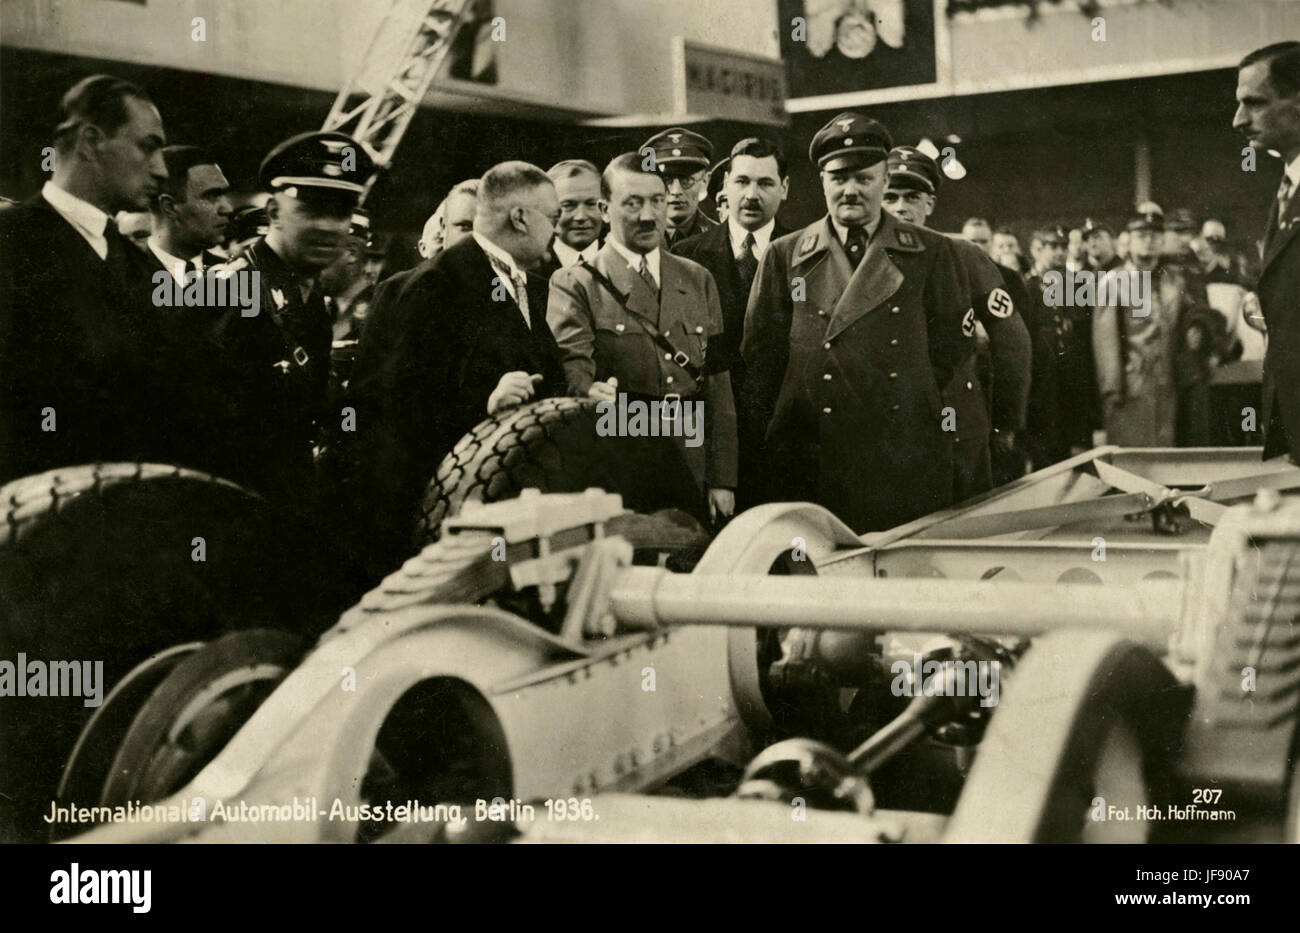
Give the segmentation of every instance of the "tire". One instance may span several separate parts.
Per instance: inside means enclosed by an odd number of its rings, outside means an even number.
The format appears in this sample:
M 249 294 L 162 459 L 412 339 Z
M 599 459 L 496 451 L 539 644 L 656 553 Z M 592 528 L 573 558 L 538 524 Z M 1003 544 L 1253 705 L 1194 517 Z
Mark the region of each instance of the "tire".
M 0 486 L 0 504 L 7 512 L 0 539 L 0 661 L 74 661 L 102 663 L 102 677 L 94 687 L 101 701 L 136 664 L 176 644 L 211 640 L 229 631 L 266 627 L 310 638 L 329 627 L 364 592 L 364 580 L 326 541 L 261 498 L 229 482 L 195 471 L 158 464 L 103 464 L 62 468 Z M 2 697 L 0 705 L 0 839 L 40 839 L 49 830 L 40 817 L 49 814 L 62 768 L 93 708 L 84 697 Z M 204 538 L 202 554 L 194 538 Z
M 443 519 L 455 516 L 466 501 L 494 502 L 516 497 L 524 488 L 535 488 L 544 493 L 577 492 L 593 486 L 621 494 L 625 508 L 644 514 L 673 508 L 682 510 L 707 528 L 708 522 L 706 501 L 687 466 L 674 439 L 659 437 L 634 437 L 598 436 L 595 402 L 561 397 L 541 400 L 484 421 L 460 439 L 439 466 L 422 499 L 415 542 L 418 547 L 437 540 Z
M 106 775 L 99 804 L 119 807 L 130 801 L 150 803 L 166 798 L 189 782 L 217 754 L 302 659 L 305 645 L 300 637 L 276 630 L 246 630 L 227 634 L 180 661 L 159 684 L 135 716 Z

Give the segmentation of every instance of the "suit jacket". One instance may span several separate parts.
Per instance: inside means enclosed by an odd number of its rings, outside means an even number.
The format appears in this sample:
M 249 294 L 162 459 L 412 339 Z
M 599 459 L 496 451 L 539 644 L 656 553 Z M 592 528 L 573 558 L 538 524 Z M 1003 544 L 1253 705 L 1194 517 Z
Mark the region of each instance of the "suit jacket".
M 740 353 L 745 313 L 750 291 L 744 284 L 733 253 L 728 224 L 722 224 L 688 238 L 677 240 L 672 249 L 673 253 L 701 264 L 711 273 L 717 286 L 723 315 L 724 334 L 711 345 L 712 364 L 720 368 L 726 368 L 731 374 L 733 390 L 740 393 L 745 371 Z M 769 243 L 791 232 L 777 218 Z
M 736 487 L 737 453 L 735 405 L 728 373 L 712 371 L 713 342 L 723 333 L 722 314 L 714 279 L 701 265 L 660 250 L 660 296 L 659 300 L 609 241 L 598 252 L 595 265 L 628 300 L 626 308 L 581 265 L 562 269 L 551 276 L 548 319 L 561 351 L 566 380 L 573 394 L 585 395 L 593 381 L 618 377 L 620 392 L 660 397 L 674 393 L 703 401 L 705 414 L 704 445 L 682 451 L 697 482 L 708 487 Z M 644 327 L 668 334 L 668 340 L 704 371 L 698 382 L 673 360 L 668 360 Z
M 486 404 L 502 376 L 511 371 L 539 373 L 545 378 L 535 389 L 537 398 L 564 394 L 565 384 L 556 346 L 546 322 L 547 285 L 539 279 L 528 278 L 531 330 L 515 301 L 493 300 L 498 274 L 472 236 L 443 251 L 409 278 L 382 329 L 364 329 L 349 390 L 357 418 L 355 458 L 364 487 L 357 494 L 374 506 L 373 516 L 382 523 L 378 533 L 398 536 L 391 546 L 401 547 L 419 498 L 441 460 L 464 434 L 489 417 Z
M 1264 457 L 1270 458 L 1287 452 L 1300 463 L 1300 236 L 1300 197 L 1293 194 L 1284 215 L 1279 218 L 1276 199 L 1271 209 L 1260 274 L 1256 289 L 1268 331 L 1268 339 L 1264 364 L 1261 423 L 1265 434 Z
M 153 305 L 150 279 L 153 269 L 145 255 L 125 241 L 110 223 L 107 236 L 117 239 L 121 255 L 102 261 L 85 239 L 39 194 L 23 204 L 5 206 L 0 212 L 0 483 L 60 466 L 111 460 L 150 460 L 198 466 L 192 447 L 206 427 L 195 416 L 187 394 L 194 385 L 181 361 L 182 347 L 167 315 Z
M 941 390 L 973 350 L 973 340 L 962 329 L 969 306 L 967 284 L 948 238 L 883 214 L 856 271 L 852 267 L 827 217 L 772 243 L 762 260 L 748 307 L 742 351 L 748 370 L 740 404 L 740 417 L 752 419 L 766 437 L 768 500 L 806 500 L 823 503 L 856 531 L 883 530 L 953 503 L 954 452 L 951 432 L 945 431 Z

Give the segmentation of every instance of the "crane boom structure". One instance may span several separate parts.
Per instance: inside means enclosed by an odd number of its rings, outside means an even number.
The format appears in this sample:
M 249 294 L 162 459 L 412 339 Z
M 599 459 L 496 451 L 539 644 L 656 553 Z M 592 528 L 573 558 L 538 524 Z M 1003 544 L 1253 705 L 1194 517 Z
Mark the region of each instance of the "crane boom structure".
M 322 129 L 346 133 L 358 141 L 375 162 L 375 169 L 362 194 L 363 202 L 381 171 L 388 168 L 407 128 L 444 63 L 459 30 L 474 6 L 473 0 L 395 0 L 378 27 L 356 74 L 339 92 Z

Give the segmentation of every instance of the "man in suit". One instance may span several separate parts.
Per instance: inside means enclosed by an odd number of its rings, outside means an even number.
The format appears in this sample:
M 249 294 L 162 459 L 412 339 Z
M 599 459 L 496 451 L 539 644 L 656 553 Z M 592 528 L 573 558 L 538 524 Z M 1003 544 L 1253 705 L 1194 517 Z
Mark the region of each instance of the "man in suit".
M 631 401 L 658 402 L 674 415 L 664 419 L 665 434 L 675 429 L 668 422 L 703 403 L 703 439 L 693 446 L 682 429 L 682 457 L 708 501 L 710 518 L 718 522 L 734 513 L 737 459 L 735 410 L 729 375 L 710 365 L 714 342 L 722 336 L 723 322 L 716 286 L 711 275 L 702 266 L 661 249 L 666 210 L 666 194 L 662 176 L 644 170 L 638 153 L 626 153 L 612 160 L 602 175 L 603 213 L 611 232 L 594 263 L 559 270 L 551 278 L 548 317 L 561 353 L 569 390 L 618 405 L 620 393 Z
M 557 269 L 570 267 L 581 261 L 592 263 L 601 245 L 600 184 L 600 172 L 595 165 L 585 160 L 564 160 L 551 167 L 547 173 L 555 184 L 561 212 L 555 235 L 546 258 L 536 270 L 536 274 L 548 280 Z
M 717 371 L 728 370 L 734 396 L 743 392 L 744 364 L 740 356 L 745 311 L 759 262 L 773 239 L 790 232 L 777 218 L 777 213 L 788 194 L 789 180 L 785 155 L 779 145 L 771 140 L 752 137 L 739 141 L 731 151 L 722 190 L 733 207 L 723 224 L 696 236 L 677 241 L 671 252 L 702 264 L 711 273 L 718 288 L 725 332 L 709 346 L 711 364 Z M 759 463 L 761 438 L 749 437 L 744 423 L 739 425 L 739 478 L 737 490 L 742 509 L 749 503 L 757 478 L 751 472 Z
M 229 197 L 229 184 L 216 161 L 207 150 L 194 146 L 169 146 L 162 151 L 169 179 L 150 201 L 152 233 L 148 241 L 148 251 L 159 267 L 183 282 L 187 274 L 203 274 L 207 268 L 226 261 L 211 250 L 224 241 L 233 210 Z
M 1017 274 L 994 263 L 983 251 L 965 239 L 953 238 L 952 245 L 969 283 L 969 304 L 974 316 L 970 327 L 976 332 L 976 351 L 961 365 L 943 391 L 944 403 L 955 411 L 955 496 L 961 502 L 993 487 L 991 448 L 995 448 L 999 464 L 1004 468 L 1014 456 L 1015 435 L 1023 428 L 1031 375 L 1030 336 L 1016 309 L 1013 286 L 1006 282 Z M 885 210 L 897 218 L 924 228 L 934 209 L 943 174 L 936 160 L 916 147 L 901 146 L 891 150 L 887 159 L 888 181 L 883 203 Z
M 441 460 L 463 435 L 485 419 L 531 399 L 565 394 L 565 382 L 555 343 L 547 324 L 547 283 L 525 274 L 543 259 L 560 211 L 554 185 L 544 172 L 529 163 L 514 161 L 494 165 L 480 180 L 473 234 L 440 252 L 428 268 L 416 273 L 402 290 L 383 340 L 378 345 L 369 327 L 363 332 L 351 388 L 356 413 L 359 471 L 369 508 L 377 568 L 405 554 L 418 500 Z
M 715 228 L 719 225 L 700 212 L 700 205 L 707 196 L 707 184 L 713 149 L 709 140 L 698 133 L 679 127 L 673 127 L 654 135 L 639 147 L 638 154 L 645 156 L 652 152 L 654 157 L 654 168 L 662 174 L 667 191 L 666 225 L 664 246 L 670 249 L 679 241 Z
M 1300 197 L 1295 196 L 1300 185 L 1300 42 L 1290 41 L 1267 46 L 1247 55 L 1239 65 L 1236 98 L 1239 104 L 1232 123 L 1255 150 L 1281 152 L 1284 174 L 1270 210 L 1262 251 L 1262 267 L 1256 289 L 1269 337 L 1264 361 L 1262 423 L 1265 434 L 1264 458 L 1287 454 L 1296 462 L 1300 462 L 1300 238 Z
M 0 210 L 0 483 L 55 467 L 105 460 L 151 460 L 190 463 L 189 446 L 200 427 L 176 390 L 184 381 L 165 316 L 151 303 L 151 263 L 144 253 L 128 245 L 111 220 L 117 210 L 142 211 L 168 178 L 162 152 L 165 141 L 161 115 L 141 88 L 119 79 L 99 74 L 77 83 L 62 99 L 55 137 L 56 169 L 39 194 L 23 204 Z
M 360 144 L 342 133 L 300 133 L 276 146 L 261 162 L 258 179 L 270 195 L 266 207 L 270 230 L 230 262 L 214 270 L 214 276 L 235 277 L 257 291 L 257 308 L 228 308 L 218 313 L 208 336 L 214 346 L 211 404 L 214 410 L 213 457 L 223 475 L 248 485 L 272 499 L 299 510 L 311 510 L 316 493 L 313 451 L 327 418 L 336 422 L 340 414 L 327 408 L 330 368 L 331 322 L 318 281 L 321 271 L 337 259 L 373 163 Z
M 747 371 L 739 412 L 765 434 L 769 500 L 814 500 L 831 510 L 856 532 L 886 529 L 950 505 L 954 500 L 953 434 L 945 429 L 941 391 L 974 348 L 971 333 L 964 330 L 970 305 L 966 283 L 950 239 L 882 213 L 890 135 L 883 125 L 859 114 L 845 112 L 818 131 L 810 147 L 810 159 L 820 170 L 828 215 L 797 232 L 774 241 L 762 259 L 747 311 L 742 349 Z

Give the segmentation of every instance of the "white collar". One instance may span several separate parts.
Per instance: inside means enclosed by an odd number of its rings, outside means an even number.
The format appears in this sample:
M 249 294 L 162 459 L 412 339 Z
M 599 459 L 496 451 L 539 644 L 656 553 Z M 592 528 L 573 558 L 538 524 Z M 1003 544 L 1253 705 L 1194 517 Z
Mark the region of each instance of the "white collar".
M 831 214 L 830 218 L 834 231 L 838 238 L 841 246 L 844 246 L 847 242 L 848 228 L 842 225 Z M 869 242 L 873 238 L 881 223 L 882 215 L 878 214 L 874 220 L 866 225 L 867 237 Z
M 599 240 L 595 239 L 580 251 L 576 250 L 557 238 L 552 242 L 552 250 L 561 267 L 567 268 L 578 264 L 580 259 L 584 260 L 589 264 L 593 263 L 600 247 Z
M 511 277 L 523 276 L 523 272 L 509 253 L 476 231 L 471 234 L 482 250 L 490 256 L 505 264 L 510 271 Z
M 661 282 L 660 271 L 660 249 L 656 248 L 648 253 L 644 254 L 634 252 L 619 242 L 612 234 L 606 241 L 622 256 L 634 273 L 639 273 L 643 255 L 652 276 L 657 283 Z
M 150 249 L 154 254 L 179 282 L 184 283 L 186 261 L 169 253 L 163 249 L 156 234 L 150 236 L 147 242 Z M 202 271 L 202 253 L 192 259 L 200 272 Z
M 83 236 L 101 258 L 106 260 L 108 251 L 105 228 L 110 219 L 106 213 L 94 205 L 55 185 L 52 180 L 47 180 L 42 188 L 41 194 L 48 203 Z
M 734 217 L 728 216 L 728 225 L 733 256 L 737 256 L 747 235 L 752 233 L 755 242 L 754 251 L 755 258 L 759 259 L 763 257 L 774 231 L 775 217 L 757 230 L 749 231 L 738 223 Z

